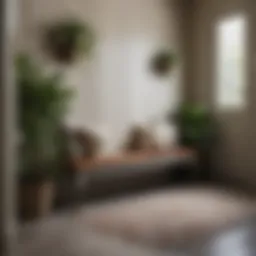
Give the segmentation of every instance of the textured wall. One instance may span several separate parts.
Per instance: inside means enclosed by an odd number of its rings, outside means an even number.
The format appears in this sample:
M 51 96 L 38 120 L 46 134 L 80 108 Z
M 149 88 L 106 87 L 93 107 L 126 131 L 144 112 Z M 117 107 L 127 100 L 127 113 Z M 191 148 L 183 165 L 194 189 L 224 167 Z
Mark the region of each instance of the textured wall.
M 148 60 L 153 52 L 166 45 L 170 46 L 179 52 L 179 14 L 175 1 L 157 0 L 68 0 L 21 0 L 22 11 L 20 19 L 20 39 L 19 44 L 33 52 L 50 68 L 56 68 L 64 70 L 68 83 L 76 89 L 77 96 L 67 121 L 72 126 L 92 127 L 107 133 L 108 138 L 111 142 L 113 149 L 119 144 L 126 129 L 135 122 L 149 122 L 153 119 L 163 117 L 168 109 L 175 106 L 179 99 L 179 86 L 181 82 L 181 64 L 170 79 L 157 79 L 148 72 Z M 69 68 L 57 67 L 41 54 L 39 29 L 45 22 L 69 15 L 77 17 L 89 22 L 94 28 L 97 34 L 97 44 L 93 57 L 89 60 L 81 60 Z

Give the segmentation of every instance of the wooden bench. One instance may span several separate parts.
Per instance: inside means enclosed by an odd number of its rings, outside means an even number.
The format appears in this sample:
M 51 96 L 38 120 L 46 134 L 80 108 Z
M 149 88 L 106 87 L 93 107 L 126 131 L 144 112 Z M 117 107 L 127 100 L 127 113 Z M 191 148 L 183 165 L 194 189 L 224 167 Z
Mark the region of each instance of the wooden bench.
M 186 148 L 177 148 L 168 150 L 155 152 L 151 151 L 121 154 L 117 156 L 107 157 L 100 157 L 93 159 L 84 159 L 82 158 L 73 160 L 74 170 L 64 183 L 66 185 L 61 189 L 66 193 L 67 201 L 72 201 L 76 200 L 83 201 L 89 198 L 110 195 L 115 195 L 124 192 L 129 193 L 134 191 L 168 184 L 173 177 L 175 177 L 185 170 L 191 169 L 196 163 L 196 155 L 194 151 Z
M 187 160 L 195 159 L 195 153 L 193 150 L 186 148 L 174 148 L 174 149 L 158 151 L 142 151 L 130 153 L 125 153 L 113 156 L 91 158 L 93 159 L 79 158 L 73 159 L 74 169 L 77 172 L 84 172 L 88 171 L 99 170 L 102 168 L 111 166 L 114 167 L 118 167 L 130 165 L 139 165 L 159 159 L 168 159 L 177 160 L 181 161 L 182 159 Z

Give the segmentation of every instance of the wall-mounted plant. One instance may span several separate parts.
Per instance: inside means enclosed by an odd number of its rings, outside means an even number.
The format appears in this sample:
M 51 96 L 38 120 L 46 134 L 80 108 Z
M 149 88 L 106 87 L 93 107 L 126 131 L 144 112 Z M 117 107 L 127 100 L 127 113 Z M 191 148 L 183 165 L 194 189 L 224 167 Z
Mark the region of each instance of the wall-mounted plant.
M 49 53 L 51 54 L 53 58 L 60 62 L 64 62 L 67 63 L 71 62 L 75 60 L 77 56 L 84 54 L 88 56 L 91 52 L 93 48 L 95 41 L 95 35 L 93 29 L 89 25 L 82 22 L 78 20 L 63 20 L 56 23 L 47 27 L 46 32 L 45 40 L 45 44 Z
M 170 50 L 161 50 L 153 56 L 153 57 L 150 64 L 151 64 L 151 68 L 154 73 L 159 76 L 164 76 L 169 75 L 177 61 L 177 57 L 175 53 Z

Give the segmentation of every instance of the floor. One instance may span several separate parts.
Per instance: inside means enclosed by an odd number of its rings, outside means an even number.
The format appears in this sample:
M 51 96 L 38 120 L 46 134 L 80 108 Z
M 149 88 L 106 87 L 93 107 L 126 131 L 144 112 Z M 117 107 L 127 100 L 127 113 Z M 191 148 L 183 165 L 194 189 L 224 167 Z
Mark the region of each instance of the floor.
M 156 192 L 138 196 L 134 196 L 93 205 L 76 208 L 71 211 L 36 224 L 30 224 L 22 227 L 19 238 L 18 250 L 20 255 L 33 256 L 31 255 L 77 256 L 84 255 L 88 256 L 129 255 L 137 256 L 156 255 L 178 255 L 188 250 L 211 234 L 219 230 L 251 215 L 255 212 L 254 201 L 243 196 L 222 189 L 199 187 L 191 187 L 191 188 L 160 190 Z

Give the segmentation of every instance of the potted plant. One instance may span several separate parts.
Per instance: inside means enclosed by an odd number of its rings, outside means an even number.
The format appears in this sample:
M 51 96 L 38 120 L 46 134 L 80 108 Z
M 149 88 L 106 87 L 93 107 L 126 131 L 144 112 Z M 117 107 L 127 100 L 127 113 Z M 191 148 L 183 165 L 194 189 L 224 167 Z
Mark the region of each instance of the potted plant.
M 156 75 L 163 76 L 165 76 L 169 74 L 172 70 L 175 64 L 176 64 L 177 58 L 175 54 L 175 53 L 170 50 L 161 50 L 154 56 L 153 57 L 151 63 L 151 67 L 153 71 Z
M 197 151 L 199 160 L 199 168 L 200 178 L 207 179 L 211 178 L 212 172 L 212 158 L 213 150 L 218 140 L 217 133 L 218 133 L 217 124 L 214 117 L 207 108 L 200 104 L 182 104 L 174 116 L 179 132 L 179 143 L 183 146 L 189 147 Z
M 16 82 L 18 89 L 18 101 L 19 127 L 21 135 L 20 154 L 20 168 L 19 172 L 20 182 L 20 206 L 24 217 L 33 217 L 47 214 L 51 209 L 54 196 L 54 179 L 55 175 L 58 171 L 58 144 L 56 141 L 58 129 L 67 111 L 72 92 L 69 88 L 63 87 L 61 76 L 57 74 L 46 74 L 42 68 L 35 63 L 28 55 L 22 54 L 17 57 L 16 62 Z
M 95 37 L 92 29 L 89 25 L 74 19 L 73 20 L 63 20 L 56 23 L 47 27 L 45 40 L 46 46 L 48 50 L 55 59 L 61 62 L 67 62 L 65 63 L 72 62 L 78 55 L 85 54 L 90 54 L 94 45 Z

